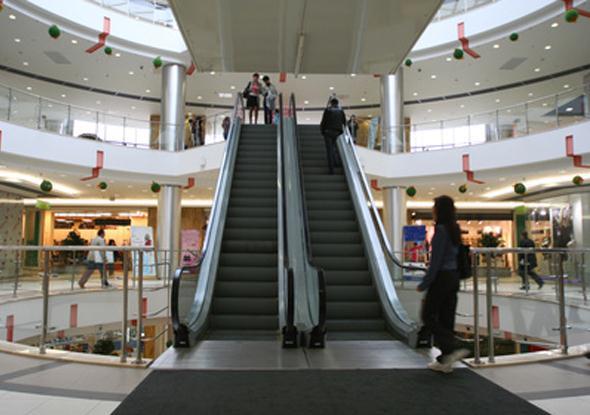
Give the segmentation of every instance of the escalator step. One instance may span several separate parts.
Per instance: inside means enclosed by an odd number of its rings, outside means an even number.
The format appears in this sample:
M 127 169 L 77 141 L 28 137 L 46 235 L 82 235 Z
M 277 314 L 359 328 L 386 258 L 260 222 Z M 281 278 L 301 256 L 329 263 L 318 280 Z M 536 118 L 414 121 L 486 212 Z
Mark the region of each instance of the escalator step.
M 239 330 L 278 330 L 279 323 L 278 316 L 254 315 L 216 315 L 214 314 L 210 316 L 210 326 L 212 329 Z
M 272 253 L 276 254 L 277 252 L 278 243 L 275 241 L 240 241 L 228 240 L 226 239 L 222 241 L 222 249 L 221 247 L 223 253 Z
M 377 301 L 350 301 L 348 300 L 336 302 L 328 300 L 327 305 L 327 315 L 329 318 L 342 319 L 351 319 L 358 318 L 365 319 L 378 318 L 382 315 L 381 304 Z M 327 295 L 329 299 L 329 290 Z
M 230 218 L 226 219 L 226 227 L 231 228 L 249 228 L 272 229 L 276 229 L 277 225 L 277 218 L 273 217 L 268 218 Z
M 362 243 L 362 239 L 359 232 L 311 232 L 311 237 L 312 245 L 318 243 L 325 243 L 330 244 L 334 243 L 339 244 Z
M 312 251 L 314 257 L 321 256 L 347 256 L 360 257 L 364 255 L 364 252 L 362 244 L 321 244 L 317 243 L 312 245 Z
M 257 187 L 259 188 L 250 189 L 232 188 L 231 192 L 230 197 L 243 198 L 277 198 L 277 187 L 264 188 L 266 187 Z
M 327 211 L 341 210 L 348 211 L 353 211 L 353 206 L 351 200 L 307 200 L 306 203 L 307 206 L 310 211 L 320 210 Z
M 274 189 L 275 193 L 277 190 L 277 184 L 276 180 L 267 179 L 261 180 L 249 180 L 237 179 L 232 181 L 232 190 L 235 189 Z
M 328 182 L 307 180 L 306 181 L 304 177 L 304 184 L 306 192 L 311 191 L 341 191 L 348 192 L 348 187 L 346 181 Z
M 372 280 L 371 275 L 368 270 L 363 271 L 329 270 L 325 270 L 324 273 L 326 283 L 329 287 L 336 286 L 347 286 L 351 285 L 362 286 L 372 286 Z
M 358 226 L 355 220 L 350 220 L 310 220 L 309 225 L 312 232 L 351 232 L 358 231 Z
M 278 261 L 276 253 L 271 254 L 265 253 L 223 253 L 220 255 L 219 262 L 220 266 L 239 267 L 237 266 L 248 267 L 277 267 Z
M 354 215 L 354 211 L 350 210 L 309 210 L 308 213 L 308 219 L 314 221 L 319 220 L 328 221 L 349 220 L 356 221 L 356 216 Z
M 224 238 L 228 240 L 251 241 L 277 241 L 277 229 L 258 229 L 254 230 L 249 228 L 226 228 L 224 231 Z
M 276 265 L 272 267 L 242 267 L 220 266 L 218 270 L 217 281 L 223 281 L 248 282 L 277 282 L 277 266 Z
M 267 297 L 276 298 L 278 294 L 278 282 L 254 282 L 250 281 L 246 282 L 224 281 L 217 281 L 215 288 L 215 297 L 252 297 L 250 298 Z
M 341 257 L 337 256 L 333 257 L 328 257 L 314 256 L 314 261 L 321 267 L 325 270 L 329 271 L 334 270 L 356 270 L 363 271 L 368 270 L 368 260 L 364 257 Z
M 345 285 L 330 285 L 327 292 L 329 300 L 337 302 L 344 301 L 363 301 L 376 302 L 378 298 L 374 286 Z
M 276 172 L 268 171 L 264 172 L 248 171 L 241 171 L 239 175 L 234 175 L 234 180 L 250 180 L 254 181 L 259 180 L 276 180 L 277 176 Z
M 320 167 L 306 167 L 304 166 L 303 170 L 305 174 L 320 174 L 329 175 L 329 170 L 327 165 Z M 334 173 L 342 175 L 344 170 L 340 167 L 338 167 L 334 169 Z
M 232 207 L 250 207 L 254 208 L 259 207 L 277 207 L 277 201 L 276 197 L 272 198 L 250 198 L 236 197 L 232 197 L 229 202 Z
M 214 297 L 212 305 L 212 313 L 216 315 L 276 315 L 278 311 L 278 302 L 277 298 L 269 298 L 233 297 Z
M 386 331 L 386 325 L 384 320 L 379 318 L 371 319 L 336 319 L 328 318 L 326 324 L 328 332 L 349 332 Z
M 228 209 L 228 218 L 249 217 L 255 218 L 256 217 L 263 217 L 261 218 L 270 217 L 277 218 L 277 207 L 231 207 L 231 205 Z
M 320 200 L 337 201 L 342 200 L 350 202 L 350 193 L 346 190 L 309 190 L 305 192 L 306 198 L 309 201 Z
M 234 170 L 236 177 L 240 177 L 236 175 L 246 172 L 253 173 L 272 172 L 276 173 L 277 168 L 276 163 L 272 164 L 256 164 L 242 163 L 238 162 L 236 165 Z

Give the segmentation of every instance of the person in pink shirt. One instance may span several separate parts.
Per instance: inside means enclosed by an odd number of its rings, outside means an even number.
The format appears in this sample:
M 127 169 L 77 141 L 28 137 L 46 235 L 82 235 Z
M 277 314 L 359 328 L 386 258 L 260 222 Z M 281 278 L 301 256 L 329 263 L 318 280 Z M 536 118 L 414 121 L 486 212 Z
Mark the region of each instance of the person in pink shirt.
M 253 116 L 254 114 L 254 124 L 257 124 L 258 120 L 258 116 L 260 100 L 260 96 L 263 95 L 263 86 L 260 81 L 260 77 L 258 73 L 254 73 L 251 80 L 246 87 L 243 94 L 246 99 L 246 106 L 249 110 L 249 121 L 251 125 Z

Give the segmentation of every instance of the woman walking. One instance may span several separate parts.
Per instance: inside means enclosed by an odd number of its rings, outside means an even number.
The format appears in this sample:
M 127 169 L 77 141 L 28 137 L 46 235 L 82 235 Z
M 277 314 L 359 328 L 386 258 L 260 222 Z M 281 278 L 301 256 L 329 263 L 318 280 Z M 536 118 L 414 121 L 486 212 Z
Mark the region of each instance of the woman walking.
M 247 85 L 245 89 L 243 94 L 246 99 L 246 106 L 249 110 L 249 123 L 252 124 L 253 114 L 254 116 L 254 124 L 257 124 L 258 120 L 258 116 L 260 101 L 259 97 L 263 94 L 263 86 L 260 81 L 260 77 L 258 73 L 254 73 L 251 81 Z
M 432 249 L 430 266 L 423 280 L 416 289 L 420 292 L 426 292 L 422 313 L 424 331 L 432 334 L 434 338 L 434 344 L 443 353 L 427 366 L 432 370 L 447 373 L 452 372 L 454 363 L 468 355 L 467 349 L 457 349 L 454 331 L 457 302 L 457 295 L 460 280 L 459 275 L 458 256 L 461 243 L 461 230 L 456 219 L 456 212 L 453 199 L 448 196 L 439 196 L 434 201 L 433 215 L 436 226 L 434 235 L 431 243 Z

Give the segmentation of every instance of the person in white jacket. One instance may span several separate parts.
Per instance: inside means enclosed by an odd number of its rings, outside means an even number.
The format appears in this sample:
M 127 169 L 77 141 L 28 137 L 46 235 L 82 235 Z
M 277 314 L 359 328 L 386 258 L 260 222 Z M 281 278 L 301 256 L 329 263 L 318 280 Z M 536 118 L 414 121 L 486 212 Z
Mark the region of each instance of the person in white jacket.
M 86 270 L 78 282 L 80 288 L 84 288 L 88 280 L 94 272 L 95 270 L 99 270 L 101 277 L 101 284 L 103 288 L 110 286 L 106 278 L 104 266 L 106 259 L 106 255 L 105 251 L 93 250 L 91 249 L 88 254 L 87 259 L 87 268 Z M 91 241 L 90 246 L 93 247 L 106 246 L 105 239 L 105 233 L 104 229 L 100 229 L 97 233 L 97 236 Z

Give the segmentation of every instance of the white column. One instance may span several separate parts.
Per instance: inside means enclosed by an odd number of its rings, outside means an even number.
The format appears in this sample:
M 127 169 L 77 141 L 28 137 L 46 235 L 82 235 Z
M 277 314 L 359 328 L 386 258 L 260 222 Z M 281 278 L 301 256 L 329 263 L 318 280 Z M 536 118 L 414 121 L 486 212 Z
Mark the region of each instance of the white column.
M 159 149 L 169 151 L 179 151 L 183 149 L 184 139 L 185 100 L 186 90 L 186 69 L 183 65 L 175 64 L 169 64 L 163 67 L 162 83 L 161 119 L 159 143 Z M 163 276 L 166 268 L 170 273 L 171 278 L 179 263 L 181 208 L 181 186 L 175 185 L 162 184 L 158 202 L 157 249 L 168 253 L 159 255 L 158 262 L 162 263 L 166 259 L 170 267 L 159 267 L 159 276 Z
M 404 151 L 403 106 L 403 70 L 401 66 L 395 74 L 389 74 L 381 76 L 382 149 L 383 152 L 390 154 L 400 153 Z M 401 187 L 384 187 L 382 191 L 383 197 L 383 210 L 384 226 L 392 248 L 400 260 L 403 248 L 402 229 L 406 222 L 406 212 L 404 192 Z M 394 267 L 394 278 L 401 278 L 401 272 L 400 268 Z

